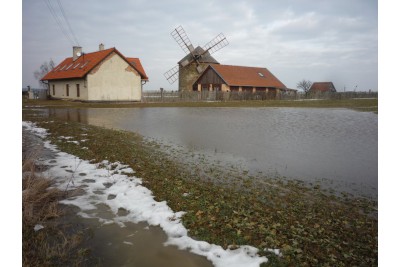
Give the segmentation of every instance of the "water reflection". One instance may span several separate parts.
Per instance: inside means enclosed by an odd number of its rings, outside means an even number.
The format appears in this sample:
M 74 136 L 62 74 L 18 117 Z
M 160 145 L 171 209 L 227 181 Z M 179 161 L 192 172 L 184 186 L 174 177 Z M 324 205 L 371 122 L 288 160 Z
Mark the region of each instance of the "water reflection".
M 292 178 L 304 180 L 324 179 L 359 188 L 369 188 L 369 194 L 377 194 L 377 154 L 378 150 L 377 131 L 378 118 L 376 114 L 360 112 L 344 109 L 279 108 L 135 108 L 133 109 L 58 109 L 50 110 L 50 114 L 64 119 L 106 127 L 133 131 L 170 145 L 183 147 L 188 150 L 208 155 L 213 160 L 224 162 L 229 165 L 241 163 L 241 167 L 255 173 L 277 174 Z
M 89 122 L 88 117 L 88 110 L 86 109 L 49 109 L 48 114 L 50 115 L 48 116 L 53 116 L 63 120 L 70 121 L 74 121 L 88 124 Z

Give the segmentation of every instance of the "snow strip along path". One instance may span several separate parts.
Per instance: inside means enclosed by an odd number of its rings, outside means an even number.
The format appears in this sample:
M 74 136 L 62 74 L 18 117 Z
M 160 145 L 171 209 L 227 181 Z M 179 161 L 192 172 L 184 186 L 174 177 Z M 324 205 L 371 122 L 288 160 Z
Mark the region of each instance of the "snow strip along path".
M 262 262 L 267 262 L 267 258 L 257 255 L 258 249 L 251 246 L 242 246 L 234 250 L 224 249 L 220 246 L 203 241 L 194 240 L 188 236 L 188 232 L 181 222 L 181 217 L 185 212 L 174 212 L 170 209 L 165 201 L 159 202 L 155 201 L 151 191 L 142 185 L 142 179 L 135 177 L 129 177 L 125 174 L 134 172 L 130 167 L 117 163 L 102 162 L 105 167 L 101 168 L 96 164 L 92 164 L 73 155 L 60 151 L 48 141 L 44 140 L 45 147 L 55 152 L 57 158 L 43 161 L 49 168 L 46 172 L 48 176 L 55 179 L 57 187 L 62 190 L 81 189 L 85 191 L 83 195 L 71 197 L 60 202 L 64 204 L 73 205 L 81 209 L 78 215 L 89 218 L 97 218 L 104 223 L 116 223 L 123 227 L 125 222 L 131 222 L 135 223 L 146 222 L 151 225 L 161 227 L 168 237 L 165 245 L 176 245 L 179 249 L 186 250 L 205 257 L 218 267 L 259 266 Z M 106 220 L 101 218 L 93 212 L 98 204 L 107 204 L 115 214 L 114 219 Z M 26 129 L 43 138 L 47 136 L 46 129 L 36 127 L 34 123 L 23 121 L 22 126 Z M 118 216 L 118 211 L 121 207 L 127 211 L 125 216 Z

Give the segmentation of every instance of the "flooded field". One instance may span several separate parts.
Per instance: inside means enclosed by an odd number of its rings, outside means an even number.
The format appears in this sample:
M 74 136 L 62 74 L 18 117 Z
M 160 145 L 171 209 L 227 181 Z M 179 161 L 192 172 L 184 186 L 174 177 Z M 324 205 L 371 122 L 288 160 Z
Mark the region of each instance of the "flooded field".
M 154 226 L 150 225 L 145 222 L 133 222 L 128 220 L 121 225 L 114 221 L 117 217 L 126 216 L 127 211 L 123 209 L 118 210 L 116 215 L 107 204 L 99 203 L 83 213 L 82 209 L 74 205 L 64 205 L 63 210 L 63 216 L 60 220 L 62 225 L 66 228 L 71 228 L 75 231 L 82 231 L 85 237 L 82 246 L 90 249 L 90 256 L 89 262 L 95 266 L 165 266 L 188 267 L 209 267 L 214 265 L 204 257 L 191 253 L 186 250 L 179 249 L 175 246 L 166 246 L 168 236 L 160 226 Z M 50 149 L 43 146 L 43 141 L 37 136 L 23 129 L 23 148 L 25 153 L 30 154 L 34 153 L 38 155 L 39 159 L 38 163 L 43 169 L 46 174 L 50 174 L 49 169 L 49 163 L 56 164 L 59 157 L 58 153 Z M 85 197 L 80 201 L 80 205 L 87 206 L 99 196 L 104 194 L 101 189 L 97 189 L 91 195 L 89 190 L 86 194 L 81 189 L 81 194 L 87 195 L 88 202 L 85 205 Z M 69 168 L 65 168 L 65 176 L 51 176 L 57 184 L 71 175 Z M 83 181 L 90 184 L 92 179 L 83 179 Z M 84 184 L 77 188 L 87 188 L 88 185 Z M 71 196 L 67 199 L 76 200 L 76 196 Z M 60 189 L 65 190 L 66 186 L 61 186 Z M 80 170 L 78 165 L 75 169 Z M 80 173 L 80 177 L 85 173 Z M 48 227 L 44 222 L 44 227 Z
M 208 160 L 227 166 L 235 166 L 251 174 L 262 173 L 269 176 L 279 176 L 306 181 L 323 181 L 335 188 L 357 194 L 363 194 L 376 197 L 378 180 L 378 115 L 368 112 L 361 112 L 345 109 L 281 108 L 143 108 L 141 109 L 58 109 L 50 110 L 50 114 L 69 120 L 78 121 L 94 125 L 137 132 L 170 148 L 184 151 L 182 160 L 198 159 L 200 155 L 205 155 Z
M 87 194 L 61 202 L 68 205 L 77 205 L 80 209 L 77 215 L 84 219 L 98 219 L 102 227 L 95 231 L 97 251 L 107 250 L 104 240 L 113 236 L 109 249 L 125 255 L 124 251 L 138 243 L 133 240 L 137 230 L 149 231 L 148 226 L 135 224 L 144 220 L 155 226 L 160 225 L 168 238 L 167 244 L 205 256 L 214 264 L 222 260 L 233 260 L 232 256 L 237 253 L 245 262 L 240 266 L 250 266 L 248 260 L 254 265 L 267 260 L 289 262 L 296 266 L 303 263 L 325 262 L 334 265 L 328 255 L 350 251 L 339 260 L 350 267 L 356 262 L 368 266 L 377 261 L 377 202 L 366 198 L 353 198 L 346 194 L 336 197 L 327 193 L 320 180 L 338 190 L 350 185 L 361 194 L 368 194 L 366 182 L 342 181 L 333 179 L 284 177 L 276 169 L 268 170 L 268 165 L 257 167 L 258 158 L 253 162 L 244 156 L 253 152 L 246 150 L 240 151 L 232 140 L 232 135 L 242 137 L 241 143 L 252 144 L 255 152 L 261 153 L 255 145 L 272 150 L 269 140 L 277 140 L 287 131 L 279 129 L 280 125 L 288 127 L 296 125 L 305 132 L 298 141 L 315 131 L 320 134 L 312 136 L 320 145 L 322 137 L 331 138 L 335 129 L 339 138 L 332 138 L 332 144 L 343 149 L 337 139 L 348 137 L 357 145 L 353 129 L 357 129 L 364 140 L 374 143 L 376 137 L 366 138 L 365 132 L 374 133 L 376 114 L 352 112 L 342 109 L 330 109 L 246 108 L 242 109 L 220 108 L 179 108 L 127 110 L 120 113 L 113 109 L 102 111 L 90 109 L 43 109 L 29 115 L 31 119 L 50 132 L 48 139 L 70 155 L 59 153 L 57 159 L 48 161 L 55 177 L 74 174 L 74 188 L 86 190 Z M 209 139 L 208 131 L 217 136 L 222 128 L 234 148 L 233 152 L 223 150 L 217 140 Z M 200 133 L 207 137 L 209 142 L 203 145 L 178 141 L 188 132 L 198 138 Z M 303 127 L 285 118 L 286 114 L 295 117 L 297 112 L 312 122 Z M 109 235 L 103 227 L 116 224 L 109 228 L 111 233 L 123 222 L 129 233 Z M 141 129 L 147 129 L 149 135 L 140 130 L 114 131 L 107 128 L 124 129 L 138 122 L 142 122 Z M 134 171 L 145 180 L 146 188 L 139 186 L 141 182 L 126 175 Z M 207 242 L 229 248 L 237 248 L 236 244 L 245 245 L 236 251 L 224 251 Z M 141 137 L 128 131 L 136 131 L 147 137 L 150 142 L 143 143 Z M 78 159 L 74 155 L 91 162 L 98 162 L 100 169 Z M 274 133 L 267 125 L 275 121 L 274 128 L 284 133 Z M 241 116 L 242 123 L 248 128 L 240 127 L 234 120 Z M 249 128 L 266 131 L 267 135 L 251 132 Z M 191 234 L 189 238 L 179 222 L 179 218 Z M 232 125 L 231 129 L 238 128 L 240 133 L 226 131 L 228 125 Z M 329 123 L 347 121 L 344 126 L 339 123 L 329 129 Z M 200 123 L 206 122 L 213 126 L 193 123 L 190 118 L 195 118 Z M 253 254 L 258 250 L 261 254 L 248 258 L 249 248 Z M 266 114 L 275 116 L 274 120 L 263 120 Z M 378 190 L 371 185 L 371 197 Z M 160 202 L 152 202 L 152 192 Z M 346 156 L 355 146 L 343 151 Z M 316 118 L 321 114 L 327 124 Z M 187 126 L 199 130 L 178 129 Z M 180 231 L 174 230 L 178 222 Z M 261 123 L 257 123 L 252 117 L 258 118 Z M 284 258 L 277 260 L 281 252 Z M 326 151 L 318 153 L 321 158 Z M 286 136 L 286 140 L 297 137 Z M 313 125 L 313 131 L 306 131 Z M 247 133 L 251 138 L 243 138 Z M 179 160 L 187 162 L 183 166 Z M 296 144 L 288 142 L 289 147 Z M 103 163 L 105 158 L 111 162 Z M 133 258 L 127 257 L 127 263 Z

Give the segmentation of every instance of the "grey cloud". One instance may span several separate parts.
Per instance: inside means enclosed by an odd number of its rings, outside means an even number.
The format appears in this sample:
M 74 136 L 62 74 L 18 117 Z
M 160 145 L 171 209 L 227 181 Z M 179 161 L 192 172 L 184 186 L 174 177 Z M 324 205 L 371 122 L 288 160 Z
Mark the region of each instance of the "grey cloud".
M 169 34 L 176 27 L 182 24 L 194 45 L 203 45 L 222 31 L 231 44 L 215 54 L 215 58 L 223 64 L 229 64 L 267 67 L 288 86 L 293 88 L 299 80 L 303 78 L 316 80 L 331 77 L 347 83 L 358 83 L 360 88 L 371 87 L 377 90 L 377 1 L 368 0 L 338 1 L 290 0 L 268 1 L 261 0 L 245 1 L 180 1 L 96 1 L 92 0 L 80 1 L 62 1 L 71 24 L 84 50 L 88 52 L 95 51 L 101 41 L 108 47 L 114 46 L 127 56 L 140 57 L 151 81 L 144 88 L 148 90 L 162 87 L 176 90 L 177 84 L 170 86 L 162 74 L 172 67 L 185 55 Z M 43 1 L 23 1 L 23 85 L 35 84 L 33 73 L 43 61 L 48 61 L 51 57 L 57 63 L 72 53 L 72 46 L 61 33 L 48 11 Z

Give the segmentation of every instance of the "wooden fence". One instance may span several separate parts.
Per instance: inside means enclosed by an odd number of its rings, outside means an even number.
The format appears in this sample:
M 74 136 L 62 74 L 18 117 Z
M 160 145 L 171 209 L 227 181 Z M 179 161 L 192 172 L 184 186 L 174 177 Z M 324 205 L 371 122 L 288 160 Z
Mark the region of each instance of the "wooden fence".
M 302 92 L 292 93 L 294 92 L 280 92 L 276 94 L 265 92 L 233 92 L 211 91 L 204 91 L 200 92 L 196 91 L 144 91 L 142 99 L 143 102 L 187 102 L 210 101 L 235 101 L 258 100 L 290 100 L 313 99 L 339 99 L 362 98 L 378 98 L 378 92 L 337 92 L 333 93 L 329 92 L 323 93 L 310 93 L 306 94 Z

